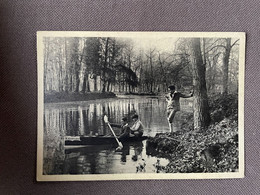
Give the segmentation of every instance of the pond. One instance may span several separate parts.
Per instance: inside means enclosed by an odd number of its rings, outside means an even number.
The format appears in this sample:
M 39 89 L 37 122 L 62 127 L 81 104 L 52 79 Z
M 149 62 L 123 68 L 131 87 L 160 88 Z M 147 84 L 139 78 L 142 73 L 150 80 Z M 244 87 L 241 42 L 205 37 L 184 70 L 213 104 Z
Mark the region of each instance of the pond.
M 48 175 L 57 174 L 101 174 L 130 173 L 143 172 L 148 173 L 161 172 L 156 168 L 160 165 L 164 166 L 168 163 L 167 159 L 157 157 L 148 155 L 146 151 L 146 141 L 135 143 L 124 144 L 124 148 L 117 152 L 114 145 L 90 145 L 79 147 L 69 147 L 65 146 L 65 136 L 110 135 L 111 133 L 103 119 L 105 113 L 111 123 L 120 123 L 122 117 L 126 116 L 130 121 L 132 114 L 137 113 L 144 126 L 144 135 L 149 136 L 154 136 L 158 133 L 169 132 L 169 127 L 166 118 L 166 102 L 164 98 L 160 97 L 134 96 L 122 96 L 117 98 L 105 99 L 91 101 L 59 103 L 53 103 L 45 104 L 44 113 L 44 135 L 43 168 L 43 173 Z M 181 99 L 181 111 L 177 113 L 174 121 L 177 129 L 183 121 L 180 113 L 185 112 L 192 112 L 192 100 L 190 99 Z M 120 134 L 120 129 L 113 128 L 116 134 Z

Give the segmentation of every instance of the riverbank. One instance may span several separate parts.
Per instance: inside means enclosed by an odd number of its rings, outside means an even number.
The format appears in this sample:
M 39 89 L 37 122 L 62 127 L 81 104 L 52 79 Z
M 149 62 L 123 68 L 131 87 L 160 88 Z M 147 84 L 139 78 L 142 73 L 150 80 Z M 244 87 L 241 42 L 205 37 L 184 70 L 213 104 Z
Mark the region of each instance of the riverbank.
M 116 95 L 130 95 L 145 96 L 154 96 L 159 94 L 152 92 L 139 92 L 141 93 L 135 92 L 117 92 Z
M 80 93 L 74 93 L 58 92 L 55 92 L 51 93 L 45 93 L 44 96 L 44 102 L 47 103 L 67 102 L 70 101 L 85 101 L 98 99 L 113 98 L 117 96 L 114 93 L 110 92 L 98 92 Z
M 155 155 L 169 159 L 170 163 L 166 166 L 159 167 L 162 172 L 179 173 L 218 172 L 234 172 L 238 170 L 238 134 L 237 95 L 224 96 L 219 96 L 211 97 L 210 103 L 210 108 L 212 123 L 205 132 L 197 132 L 193 131 L 193 126 L 192 122 L 188 122 L 182 125 L 180 132 L 172 133 L 163 133 L 157 134 L 154 138 L 150 138 L 146 141 L 150 148 L 154 150 L 148 151 L 151 155 Z M 192 119 L 192 116 L 186 116 Z M 187 120 L 192 121 L 194 120 Z

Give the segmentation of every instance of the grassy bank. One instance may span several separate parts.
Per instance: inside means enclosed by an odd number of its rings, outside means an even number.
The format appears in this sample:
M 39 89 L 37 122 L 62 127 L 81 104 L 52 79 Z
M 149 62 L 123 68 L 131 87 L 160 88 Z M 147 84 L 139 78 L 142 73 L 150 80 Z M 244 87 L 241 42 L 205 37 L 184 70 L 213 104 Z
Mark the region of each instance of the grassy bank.
M 117 96 L 114 93 L 110 92 L 103 92 L 105 93 L 98 92 L 80 93 L 75 93 L 57 92 L 53 92 L 51 93 L 45 93 L 44 98 L 44 102 L 47 103 L 63 102 L 74 101 L 83 101 L 99 99 L 108 98 L 113 98 Z
M 165 133 L 157 134 L 154 138 L 150 138 L 147 142 L 149 148 L 154 148 L 147 151 L 152 155 L 156 155 L 162 157 L 168 158 L 171 162 L 166 166 L 159 169 L 164 172 L 177 173 L 206 172 L 234 172 L 238 170 L 238 138 L 237 95 L 230 95 L 225 97 L 219 96 L 211 97 L 210 103 L 210 108 L 212 123 L 205 132 L 194 132 L 192 122 L 188 122 L 182 125 L 181 131 L 177 133 Z M 186 116 L 192 119 L 192 115 L 190 116 Z

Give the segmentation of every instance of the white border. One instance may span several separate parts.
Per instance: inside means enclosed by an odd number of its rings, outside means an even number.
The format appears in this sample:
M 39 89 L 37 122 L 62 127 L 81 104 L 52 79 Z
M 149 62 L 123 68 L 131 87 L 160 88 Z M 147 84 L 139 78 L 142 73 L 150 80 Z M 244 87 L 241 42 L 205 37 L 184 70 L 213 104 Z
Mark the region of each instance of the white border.
M 244 159 L 244 90 L 245 68 L 245 32 L 117 32 L 83 31 L 37 31 L 37 55 L 38 87 L 38 127 L 37 162 L 37 181 L 78 181 L 111 180 L 144 180 L 167 179 L 215 179 L 238 178 L 243 178 L 245 170 L 244 165 L 245 160 Z M 239 97 L 238 112 L 239 121 L 238 119 L 239 131 L 239 172 L 221 173 L 174 173 L 156 174 L 152 173 L 140 174 L 100 174 L 78 175 L 43 175 L 43 122 L 44 106 L 43 69 L 43 36 L 52 37 L 152 37 L 182 37 L 186 38 L 191 37 L 232 37 L 240 39 L 239 56 Z

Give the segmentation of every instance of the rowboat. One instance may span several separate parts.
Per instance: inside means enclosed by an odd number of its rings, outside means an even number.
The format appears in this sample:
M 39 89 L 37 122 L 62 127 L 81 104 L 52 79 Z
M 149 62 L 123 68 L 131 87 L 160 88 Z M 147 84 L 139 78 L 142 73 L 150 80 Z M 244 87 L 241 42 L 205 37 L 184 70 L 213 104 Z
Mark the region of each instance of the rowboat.
M 114 144 L 118 144 L 113 136 L 68 136 L 66 137 L 65 138 L 65 145 L 69 146 L 76 145 L 101 145 Z M 141 136 L 143 137 L 130 137 L 126 139 L 120 141 L 124 143 L 127 142 L 139 142 L 147 139 L 149 137 L 145 136 Z

